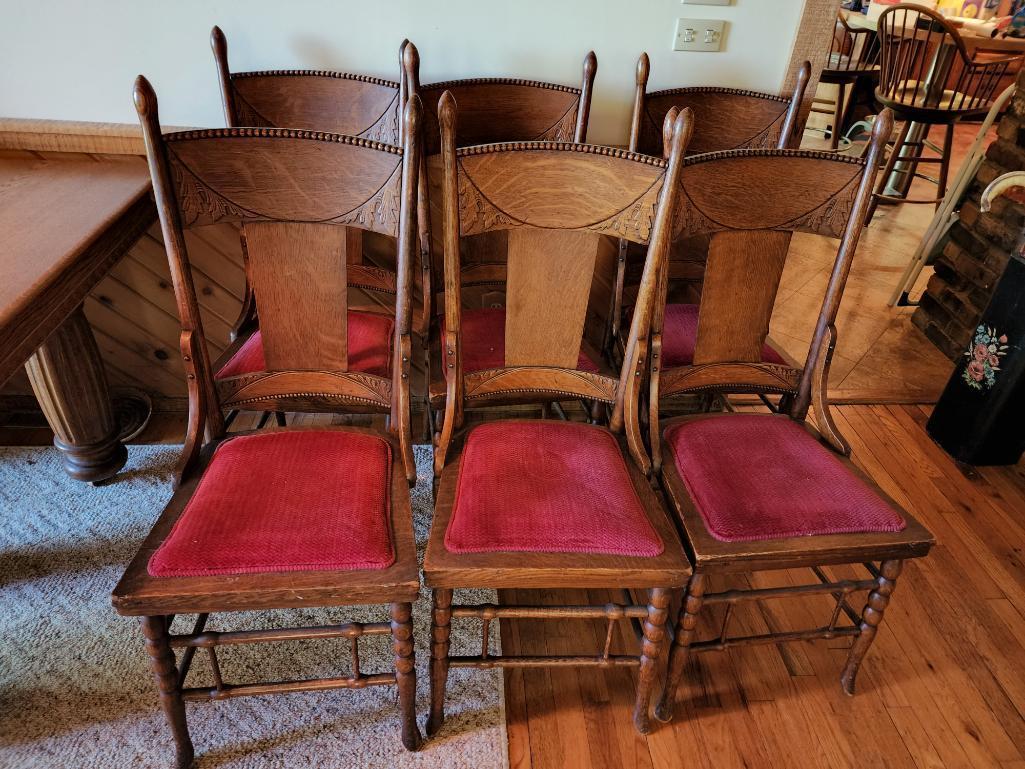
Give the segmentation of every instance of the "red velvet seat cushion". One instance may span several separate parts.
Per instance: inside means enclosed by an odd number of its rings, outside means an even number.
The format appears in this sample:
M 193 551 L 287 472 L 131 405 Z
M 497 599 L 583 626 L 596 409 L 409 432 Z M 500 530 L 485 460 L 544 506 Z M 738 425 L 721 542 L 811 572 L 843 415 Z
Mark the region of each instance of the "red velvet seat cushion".
M 393 564 L 394 556 L 390 532 L 391 449 L 386 440 L 370 434 L 336 430 L 303 430 L 261 433 L 230 439 L 217 448 L 184 512 L 148 563 L 148 572 L 155 577 L 192 576 L 262 572 L 380 569 Z
M 392 345 L 393 318 L 385 315 L 355 311 L 349 311 L 347 323 L 347 342 L 348 370 L 389 377 Z M 222 379 L 241 374 L 266 370 L 266 366 L 261 333 L 257 329 L 215 375 L 215 379 Z
M 506 420 L 477 426 L 469 435 L 462 456 L 453 511 L 445 537 L 446 549 L 457 553 L 502 551 L 611 554 L 652 557 L 663 552 L 663 544 L 644 511 L 615 437 L 601 428 L 575 423 L 541 420 Z
M 484 308 L 480 309 L 463 310 L 461 316 L 462 341 L 461 346 L 463 371 L 468 372 L 505 367 L 505 310 L 501 308 Z M 599 371 L 598 367 L 581 349 L 576 369 L 595 373 Z
M 799 424 L 784 415 L 737 414 L 686 421 L 670 426 L 664 434 L 678 469 L 710 533 L 721 541 L 744 541 L 839 533 L 901 531 L 906 524 L 899 513 Z
M 663 367 L 670 367 L 691 365 L 693 361 L 697 337 L 699 305 L 690 304 L 667 304 L 664 318 L 662 344 Z M 762 361 L 766 363 L 785 364 L 784 360 L 777 351 L 765 343 L 762 353 Z

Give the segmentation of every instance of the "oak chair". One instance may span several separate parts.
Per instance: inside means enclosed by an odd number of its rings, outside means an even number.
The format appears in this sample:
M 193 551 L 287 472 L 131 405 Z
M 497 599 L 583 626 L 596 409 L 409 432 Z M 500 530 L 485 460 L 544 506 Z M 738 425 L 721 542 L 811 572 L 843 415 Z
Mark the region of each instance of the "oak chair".
M 636 82 L 630 129 L 629 150 L 664 157 L 663 129 L 667 114 L 673 109 L 690 108 L 694 114 L 694 134 L 687 149 L 688 155 L 751 148 L 796 148 L 801 142 L 800 110 L 810 73 L 810 64 L 805 61 L 797 71 L 794 89 L 788 96 L 717 87 L 687 87 L 647 93 L 650 65 L 647 53 L 642 53 L 637 63 Z M 668 278 L 674 308 L 667 316 L 670 327 L 666 334 L 669 353 L 682 361 L 693 346 L 692 317 L 696 311 L 708 240 L 698 237 L 672 243 Z M 627 321 L 636 288 L 641 254 L 633 247 L 621 240 L 604 344 L 606 352 L 615 357 L 622 353 L 621 329 Z
M 841 679 L 844 691 L 853 693 L 857 671 L 876 633 L 904 560 L 925 555 L 934 541 L 928 531 L 885 494 L 849 460 L 850 448 L 831 418 L 825 388 L 836 338 L 835 318 L 864 221 L 879 158 L 892 126 L 892 114 L 885 110 L 876 121 L 866 161 L 822 151 L 754 150 L 715 153 L 693 157 L 684 163 L 674 224 L 678 235 L 709 234 L 710 248 L 692 365 L 670 368 L 662 366 L 661 314 L 665 299 L 664 284 L 656 295 L 651 334 L 649 435 L 655 469 L 677 518 L 694 568 L 678 619 L 666 685 L 655 716 L 670 720 L 677 687 L 689 652 L 741 645 L 850 636 L 854 639 Z M 801 367 L 763 361 L 762 349 L 791 234 L 797 230 L 840 239 L 839 248 L 806 359 Z M 731 608 L 738 603 L 789 596 L 831 596 L 836 601 L 828 621 L 819 627 L 755 635 L 730 635 Z M 782 413 L 729 413 L 689 415 L 661 422 L 657 403 L 667 395 L 687 392 L 784 394 Z M 818 581 L 794 587 L 710 591 L 707 580 L 715 575 L 810 567 Z M 720 633 L 704 641 L 695 639 L 699 611 L 710 604 L 727 606 Z M 861 579 L 832 579 L 825 567 L 863 563 L 869 575 Z M 848 604 L 853 592 L 870 591 L 861 615 Z M 805 421 L 813 405 L 817 431 Z M 752 236 L 762 236 L 758 250 L 751 249 Z
M 849 108 L 846 104 L 848 88 L 856 84 L 860 79 L 877 77 L 879 69 L 879 48 L 878 39 L 874 31 L 864 28 L 854 28 L 849 25 L 842 11 L 838 11 L 829 53 L 825 65 L 820 74 L 820 83 L 837 85 L 837 94 L 833 102 L 815 97 L 811 112 L 832 115 L 832 121 L 829 131 L 832 151 L 838 149 Z
M 210 33 L 227 127 L 277 127 L 332 132 L 400 146 L 402 133 L 400 83 L 365 75 L 321 70 L 291 70 L 230 72 L 226 37 L 216 25 Z M 348 227 L 340 246 L 347 262 L 347 278 L 350 289 L 357 289 L 376 299 L 370 309 L 350 309 L 351 328 L 372 330 L 383 325 L 373 315 L 390 312 L 396 289 L 396 272 L 364 262 L 364 231 L 358 227 Z M 258 370 L 262 362 L 262 336 L 258 328 L 258 312 L 248 268 L 246 232 L 243 226 L 241 237 L 243 258 L 247 268 L 243 306 L 233 332 L 233 342 L 215 364 L 217 379 Z M 424 301 L 422 312 L 414 318 L 414 329 L 424 338 L 431 313 L 429 270 L 418 269 Z M 350 332 L 350 344 L 370 343 L 373 349 L 367 351 L 372 357 L 387 337 Z M 422 232 L 418 265 L 429 265 L 429 229 Z M 400 51 L 400 72 L 413 66 L 413 58 L 404 56 L 408 41 L 403 41 Z M 428 228 L 430 222 L 424 216 L 423 225 Z
M 689 111 L 677 121 L 669 162 L 612 148 L 578 144 L 518 142 L 457 149 L 456 99 L 447 92 L 440 101 L 445 223 L 445 333 L 443 342 L 447 390 L 442 427 L 435 454 L 436 508 L 424 563 L 425 583 L 433 589 L 431 711 L 427 729 L 432 735 L 443 725 L 446 678 L 450 667 L 640 666 L 633 722 L 642 733 L 649 730 L 648 706 L 659 657 L 663 650 L 670 591 L 686 581 L 690 570 L 668 518 L 644 475 L 650 464 L 640 433 L 638 400 L 657 268 L 665 255 L 678 176 L 690 123 Z M 587 293 L 593 279 L 596 239 L 607 234 L 648 245 L 649 254 L 624 366 L 613 376 L 577 371 Z M 504 360 L 488 371 L 464 370 L 459 252 L 459 239 L 494 230 L 508 230 L 509 244 Z M 610 624 L 604 650 L 593 656 L 495 656 L 487 646 L 488 622 L 503 618 L 603 618 Z M 463 431 L 463 413 L 469 404 L 495 397 L 521 397 L 541 393 L 596 399 L 613 405 L 609 428 L 558 420 L 495 420 Z M 647 592 L 647 605 L 565 606 L 453 606 L 453 588 L 630 588 Z M 480 657 L 449 655 L 451 618 L 483 619 L 484 641 Z M 610 645 L 616 620 L 644 620 L 641 656 L 610 654 Z
M 441 211 L 440 162 L 441 135 L 438 114 L 438 101 L 447 90 L 458 103 L 460 118 L 456 138 L 457 147 L 516 141 L 585 142 L 597 61 L 593 51 L 585 55 L 580 88 L 513 78 L 475 78 L 424 85 L 419 84 L 418 55 L 411 66 L 404 69 L 403 92 L 419 94 L 425 106 L 425 153 L 428 158 L 428 172 L 423 179 L 431 185 L 422 208 L 426 211 L 432 202 L 433 233 L 440 233 Z M 464 272 L 462 287 L 465 363 L 481 371 L 497 356 L 501 358 L 505 296 L 506 256 L 509 246 L 507 232 L 496 229 L 460 241 L 461 256 L 470 269 Z M 428 364 L 428 413 L 433 417 L 443 404 L 446 394 L 438 343 L 434 341 Z M 436 309 L 430 336 L 433 341 L 441 338 L 444 294 L 431 300 Z M 442 242 L 436 240 L 432 249 L 434 256 L 430 286 L 440 286 Z M 601 366 L 599 350 L 592 350 L 581 357 L 589 371 Z
M 409 423 L 409 366 L 412 274 L 416 248 L 416 192 L 420 155 L 420 101 L 411 99 L 404 108 L 402 149 L 361 138 L 299 129 L 235 128 L 160 134 L 156 95 L 141 75 L 134 91 L 182 325 L 181 348 L 189 390 L 188 430 L 177 472 L 176 491 L 113 592 L 113 605 L 119 614 L 141 617 L 152 669 L 177 748 L 178 767 L 188 767 L 194 757 L 183 702 L 259 694 L 397 685 L 403 743 L 410 751 L 418 746 L 411 608 L 419 589 L 408 486 L 415 482 Z M 260 297 L 267 370 L 217 380 L 208 356 L 183 231 L 213 222 L 240 222 L 246 228 L 253 285 Z M 397 277 L 389 375 L 353 371 L 346 310 L 345 226 L 364 228 L 396 238 Z M 216 648 L 235 644 L 348 637 L 352 645 L 352 670 L 338 677 L 268 683 L 226 684 L 220 674 Z M 226 435 L 221 410 L 243 405 L 277 411 L 285 401 L 301 401 L 310 411 L 385 411 L 389 416 L 387 430 L 351 427 L 291 428 Z M 391 616 L 381 622 L 223 632 L 205 630 L 211 613 L 389 603 Z M 369 673 L 360 670 L 357 643 L 363 636 L 390 636 L 394 651 L 393 671 Z M 214 687 L 185 685 L 197 648 L 209 654 Z M 191 632 L 171 632 L 176 614 L 199 614 Z
M 1001 80 L 1020 69 L 1024 57 L 986 51 L 983 45 L 970 56 L 958 31 L 938 12 L 911 3 L 902 3 L 886 10 L 879 16 L 877 32 L 880 48 L 880 73 L 875 95 L 878 102 L 893 111 L 897 120 L 904 121 L 869 206 L 868 218 L 870 222 L 880 201 L 929 204 L 939 207 L 945 197 L 955 125 L 965 118 L 985 116 L 1002 90 Z M 886 194 L 885 190 L 894 169 L 907 176 L 923 178 L 936 184 L 936 196 L 931 198 L 910 198 Z M 929 130 L 932 126 L 943 126 L 944 138 L 937 156 L 924 154 Z M 918 165 L 939 164 L 938 178 L 933 179 L 917 172 Z M 911 135 L 914 124 L 925 127 L 924 133 Z

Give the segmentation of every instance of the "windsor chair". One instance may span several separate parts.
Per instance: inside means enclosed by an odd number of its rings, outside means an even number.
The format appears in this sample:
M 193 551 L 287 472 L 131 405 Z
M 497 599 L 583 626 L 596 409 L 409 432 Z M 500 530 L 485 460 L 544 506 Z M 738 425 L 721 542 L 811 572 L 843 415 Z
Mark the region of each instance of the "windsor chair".
M 901 3 L 883 12 L 878 19 L 879 61 L 879 82 L 875 94 L 877 102 L 893 111 L 897 120 L 903 121 L 869 206 L 868 221 L 872 219 L 879 202 L 935 204 L 937 209 L 945 198 L 955 125 L 965 118 L 985 115 L 1002 89 L 999 85 L 1005 76 L 1020 69 L 1023 57 L 996 54 L 980 46 L 970 55 L 959 33 L 942 15 L 930 9 L 910 3 Z M 923 178 L 936 184 L 936 196 L 929 198 L 913 198 L 885 193 L 895 171 L 907 179 Z M 925 155 L 928 132 L 934 126 L 943 126 L 944 138 L 937 155 Z M 919 164 L 939 165 L 938 178 L 927 177 L 917 171 Z

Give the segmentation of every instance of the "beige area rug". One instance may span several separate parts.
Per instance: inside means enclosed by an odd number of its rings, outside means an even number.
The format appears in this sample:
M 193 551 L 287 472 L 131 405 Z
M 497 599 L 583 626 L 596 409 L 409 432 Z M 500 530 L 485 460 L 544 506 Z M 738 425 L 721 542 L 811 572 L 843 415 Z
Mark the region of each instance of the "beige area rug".
M 54 449 L 0 449 L 0 767 L 116 768 L 173 766 L 173 744 L 159 705 L 137 621 L 114 614 L 108 595 L 169 495 L 175 447 L 132 447 L 128 465 L 115 483 L 96 489 L 65 477 Z M 498 671 L 457 671 L 450 674 L 445 728 L 413 755 L 401 748 L 394 688 L 384 688 L 243 698 L 216 703 L 189 703 L 187 709 L 199 769 L 252 769 L 268 767 L 459 767 L 482 769 L 508 766 L 501 675 Z M 226 681 L 335 675 L 348 670 L 348 640 L 229 647 L 220 655 Z M 386 621 L 385 607 L 364 607 L 351 610 L 277 611 L 274 616 L 243 613 L 211 618 L 210 629 L 265 626 L 270 620 L 309 625 L 349 620 Z M 429 593 L 424 590 L 414 608 L 418 681 L 418 713 L 422 731 L 427 712 L 427 670 L 429 630 Z M 421 555 L 431 519 L 430 464 L 426 447 L 416 449 L 420 478 L 412 496 L 415 525 Z M 366 638 L 359 644 L 364 671 L 390 669 L 391 651 L 388 637 Z M 479 652 L 479 626 L 453 624 L 453 652 L 462 654 Z M 457 601 L 495 601 L 492 592 L 457 592 Z M 189 681 L 208 674 L 203 652 L 197 655 Z M 176 631 L 191 625 L 192 616 L 175 619 Z

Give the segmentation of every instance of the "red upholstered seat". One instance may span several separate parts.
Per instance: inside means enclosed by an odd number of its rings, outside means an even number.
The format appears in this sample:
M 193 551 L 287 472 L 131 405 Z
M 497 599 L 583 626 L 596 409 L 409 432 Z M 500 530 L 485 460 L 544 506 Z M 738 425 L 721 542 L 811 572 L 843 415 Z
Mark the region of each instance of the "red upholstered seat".
M 347 323 L 348 365 L 349 370 L 389 377 L 392 345 L 393 318 L 385 315 L 349 310 Z M 246 341 L 216 374 L 214 379 L 222 379 L 241 374 L 265 370 L 266 366 L 260 330 L 249 337 Z
M 505 310 L 501 308 L 484 308 L 482 309 L 463 310 L 461 317 L 462 339 L 461 345 L 463 371 L 468 372 L 505 367 Z M 598 367 L 581 349 L 576 369 L 595 373 L 599 371 Z
M 693 363 L 697 335 L 699 306 L 692 304 L 667 304 L 664 318 L 662 344 L 663 367 L 685 366 Z M 766 363 L 785 364 L 784 359 L 770 345 L 764 344 L 762 354 L 762 361 Z
M 789 417 L 776 415 L 736 414 L 686 421 L 668 427 L 664 435 L 678 469 L 710 533 L 721 541 L 744 541 L 839 533 L 899 531 L 906 525 L 900 514 L 854 473 L 830 450 Z
M 453 512 L 445 537 L 446 549 L 456 553 L 502 551 L 612 554 L 653 557 L 663 552 L 663 543 L 650 523 L 638 497 L 616 439 L 602 428 L 576 423 L 541 420 L 507 420 L 476 426 L 468 436 L 461 460 Z
M 390 532 L 391 447 L 385 439 L 365 433 L 337 430 L 296 430 L 242 436 L 225 441 L 216 450 L 193 495 L 171 532 L 151 558 L 147 570 L 154 577 L 191 576 L 261 572 L 380 569 L 393 564 L 394 554 Z

